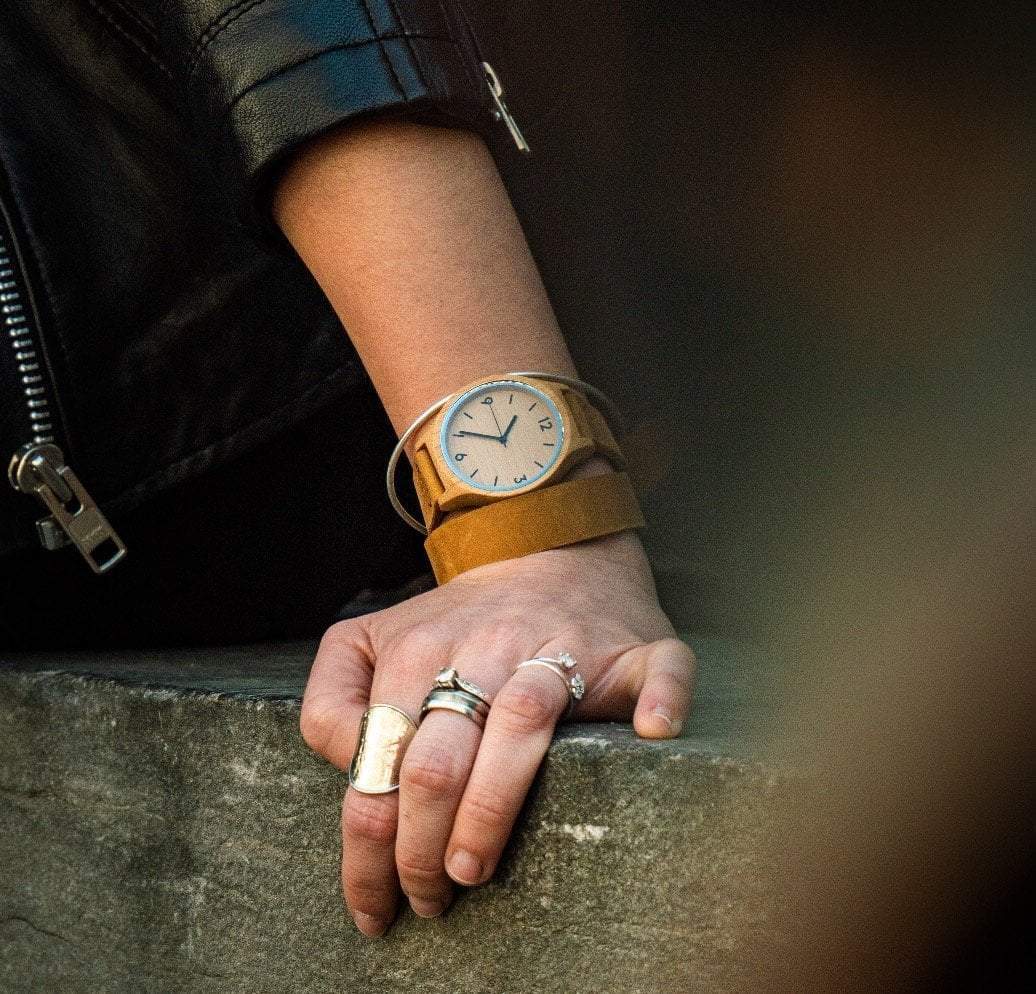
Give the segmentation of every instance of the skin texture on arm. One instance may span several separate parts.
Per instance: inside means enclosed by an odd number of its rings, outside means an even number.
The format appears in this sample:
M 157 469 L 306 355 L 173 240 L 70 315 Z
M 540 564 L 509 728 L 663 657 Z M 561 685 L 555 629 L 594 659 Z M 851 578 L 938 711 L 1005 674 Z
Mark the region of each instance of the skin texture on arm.
M 273 204 L 276 219 L 337 310 L 398 433 L 433 402 L 467 382 L 507 370 L 530 369 L 577 375 L 510 201 L 484 142 L 469 132 L 381 122 L 330 134 L 307 148 L 283 175 Z
M 473 887 L 490 878 L 569 698 L 561 679 L 541 666 L 515 668 L 520 661 L 567 650 L 577 659 L 588 689 L 572 714 L 575 720 L 631 720 L 641 737 L 676 736 L 690 709 L 694 659 L 659 606 L 650 568 L 636 533 L 631 531 L 477 568 L 402 604 L 330 627 L 321 642 L 304 695 L 300 727 L 308 745 L 342 770 L 350 764 L 363 712 L 370 703 L 393 704 L 415 717 L 441 666 L 450 666 L 485 689 L 493 702 L 484 731 L 462 714 L 430 711 L 405 753 L 398 792 L 369 796 L 349 787 L 343 806 L 342 890 L 359 929 L 371 938 L 384 933 L 396 914 L 400 888 L 421 917 L 433 917 L 448 907 L 455 883 Z M 435 401 L 471 380 L 522 368 L 577 375 L 503 184 L 481 139 L 465 132 L 389 122 L 345 128 L 307 146 L 285 171 L 275 195 L 274 216 L 339 314 L 398 433 Z M 604 460 L 591 460 L 572 475 L 609 472 Z

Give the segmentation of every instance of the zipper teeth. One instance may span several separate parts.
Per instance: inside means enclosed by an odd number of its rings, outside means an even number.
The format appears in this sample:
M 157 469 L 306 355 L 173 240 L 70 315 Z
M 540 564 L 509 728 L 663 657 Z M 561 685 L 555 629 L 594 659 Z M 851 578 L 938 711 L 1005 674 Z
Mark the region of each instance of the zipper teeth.
M 10 349 L 20 381 L 29 422 L 32 443 L 42 444 L 54 441 L 54 420 L 41 363 L 39 347 L 16 276 L 16 263 L 4 232 L 0 229 L 0 315 L 6 347 Z

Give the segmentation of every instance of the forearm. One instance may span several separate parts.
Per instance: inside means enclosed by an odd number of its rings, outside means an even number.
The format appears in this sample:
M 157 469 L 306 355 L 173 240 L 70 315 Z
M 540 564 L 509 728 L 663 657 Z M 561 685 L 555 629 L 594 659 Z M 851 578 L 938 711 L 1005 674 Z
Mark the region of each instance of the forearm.
M 368 937 L 382 934 L 395 916 L 400 886 L 419 916 L 436 916 L 449 904 L 454 881 L 471 887 L 490 879 L 562 712 L 583 720 L 632 718 L 638 734 L 656 739 L 678 735 L 689 708 L 693 657 L 659 607 L 647 560 L 633 529 L 483 564 L 423 595 L 333 626 L 321 643 L 307 686 L 300 723 L 307 742 L 343 770 L 372 745 L 364 735 L 367 702 L 423 715 L 398 770 L 398 796 L 365 794 L 352 783 L 343 806 L 342 888 L 358 926 Z M 274 211 L 284 230 L 333 302 L 399 432 L 435 400 L 481 377 L 517 369 L 575 372 L 523 235 L 485 147 L 468 133 L 375 123 L 343 131 L 305 151 L 291 166 L 278 189 Z M 422 701 L 444 667 L 455 667 L 485 690 L 490 716 L 481 729 L 440 709 L 422 712 Z M 610 472 L 610 464 L 601 459 L 576 466 L 575 474 Z M 428 803 L 428 773 L 438 770 L 434 801 Z M 560 667 L 579 665 L 579 684 Z M 442 755 L 450 756 L 450 772 L 442 773 Z M 506 442 L 506 431 L 483 437 Z
M 480 139 L 467 132 L 398 123 L 377 122 L 341 130 L 309 146 L 290 164 L 275 193 L 275 218 L 334 306 L 358 352 L 397 432 L 402 432 L 422 410 L 468 381 L 509 370 L 534 369 L 575 375 L 573 365 L 522 232 L 489 153 Z

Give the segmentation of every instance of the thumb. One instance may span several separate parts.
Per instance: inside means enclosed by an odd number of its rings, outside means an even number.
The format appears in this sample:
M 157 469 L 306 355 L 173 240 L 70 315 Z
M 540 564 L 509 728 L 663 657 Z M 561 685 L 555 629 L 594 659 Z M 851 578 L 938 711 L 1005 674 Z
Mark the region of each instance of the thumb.
M 621 661 L 633 675 L 630 685 L 631 696 L 636 702 L 633 720 L 634 729 L 640 737 L 658 739 L 675 737 L 679 734 L 689 715 L 692 703 L 696 660 L 693 652 L 687 644 L 675 638 L 668 638 L 635 647 L 627 651 Z

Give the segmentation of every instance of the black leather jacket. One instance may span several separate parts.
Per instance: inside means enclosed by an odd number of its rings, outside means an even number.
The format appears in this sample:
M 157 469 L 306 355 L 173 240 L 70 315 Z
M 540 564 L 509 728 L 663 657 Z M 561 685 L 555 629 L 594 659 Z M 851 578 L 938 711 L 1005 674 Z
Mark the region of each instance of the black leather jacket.
M 27 444 L 53 441 L 117 531 L 119 515 L 161 489 L 235 455 L 353 387 L 364 374 L 325 298 L 268 217 L 267 198 L 277 166 L 296 145 L 342 121 L 372 114 L 392 114 L 496 134 L 494 106 L 477 43 L 456 0 L 7 0 L 0 7 L 0 300 L 4 327 L 0 341 L 0 453 L 5 461 Z M 46 513 L 36 498 L 3 485 L 0 489 L 0 552 L 40 543 L 35 522 Z M 59 544 L 61 532 L 43 527 L 43 540 Z

